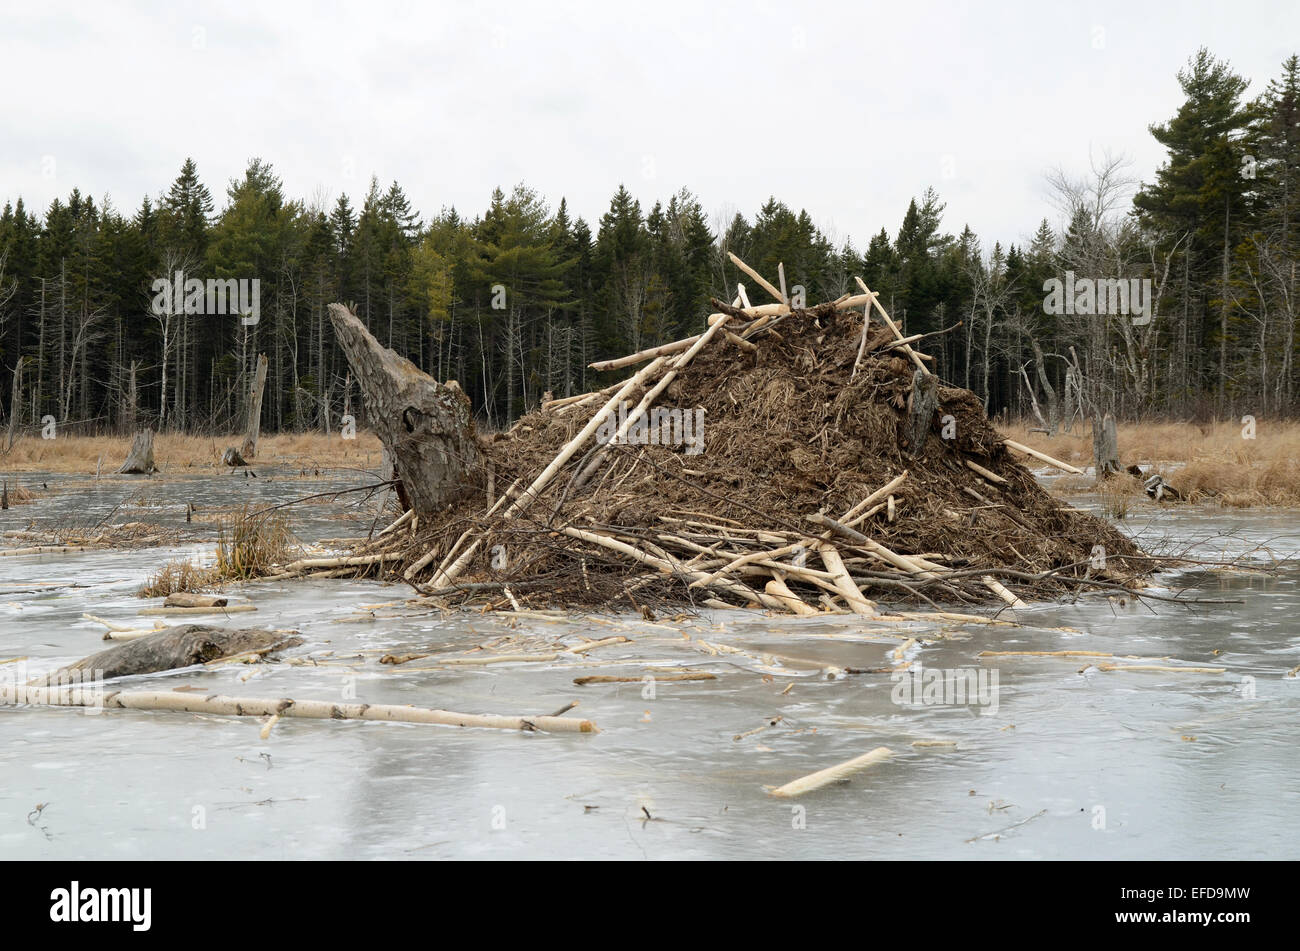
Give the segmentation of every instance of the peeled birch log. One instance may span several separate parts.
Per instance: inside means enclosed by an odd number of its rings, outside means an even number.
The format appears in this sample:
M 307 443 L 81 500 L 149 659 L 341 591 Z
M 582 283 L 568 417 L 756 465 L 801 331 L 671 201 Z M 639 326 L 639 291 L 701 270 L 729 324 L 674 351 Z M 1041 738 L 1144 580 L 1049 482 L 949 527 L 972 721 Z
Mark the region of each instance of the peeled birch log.
M 887 747 L 882 746 L 853 759 L 800 778 L 771 791 L 770 795 L 781 798 L 790 798 L 802 795 L 843 779 L 891 757 L 893 752 Z
M 1014 450 L 1021 452 L 1061 470 L 1073 474 L 1084 474 L 1083 470 L 1054 458 L 1044 453 L 1008 439 L 1003 439 L 1004 445 Z
M 1021 608 L 1025 607 L 1025 603 L 1012 592 L 991 576 L 983 576 L 981 580 L 991 591 L 1013 608 Z
M 728 256 L 733 263 L 762 287 L 781 304 L 787 303 L 785 296 L 781 291 L 766 280 L 756 271 L 749 266 L 732 252 L 728 252 Z
M 202 696 L 168 691 L 102 692 L 80 687 L 38 687 L 0 684 L 0 704 L 29 704 L 71 706 L 102 706 L 106 709 L 136 709 L 234 716 L 328 719 L 356 719 L 528 731 L 596 733 L 598 729 L 591 720 L 564 717 L 476 715 L 409 706 L 342 703 L 313 700 L 238 698 L 219 695 Z
M 714 680 L 718 679 L 716 675 L 706 672 L 689 672 L 673 674 L 649 674 L 638 677 L 630 677 L 607 675 L 592 675 L 576 678 L 572 681 L 577 685 L 584 685 L 606 683 L 641 683 L 648 676 L 656 682 L 685 682 Z
M 1101 671 L 1123 671 L 1146 672 L 1179 673 L 1225 673 L 1227 668 L 1219 667 L 1180 667 L 1164 665 L 1128 665 L 1100 664 L 1096 668 Z
M 630 643 L 631 639 L 621 635 L 617 635 L 597 640 L 591 641 L 566 649 L 565 653 L 578 655 L 583 654 L 600 647 L 621 643 Z
M 359 381 L 372 424 L 391 458 L 398 478 L 417 516 L 432 516 L 447 502 L 476 484 L 483 474 L 469 400 L 456 384 L 440 384 L 405 358 L 379 344 L 356 316 L 339 304 L 329 304 L 330 319 L 351 368 Z
M 257 610 L 256 605 L 244 604 L 204 607 L 159 607 L 143 608 L 136 613 L 141 616 L 199 615 L 219 613 L 223 614 L 252 612 Z
M 724 319 L 709 327 L 688 350 L 674 360 L 665 374 L 643 397 L 638 405 L 627 417 L 609 441 L 615 444 L 622 442 L 633 424 L 644 417 L 657 398 L 671 383 L 682 369 L 717 335 L 724 330 L 727 321 Z M 581 489 L 603 462 L 607 450 L 607 446 L 596 453 L 576 480 L 575 486 Z
M 1003 477 L 974 462 L 966 458 L 965 463 L 968 468 L 987 480 L 996 484 L 1007 484 L 1007 480 Z
M 814 616 L 821 613 L 800 599 L 779 577 L 775 577 L 765 585 L 766 593 L 780 600 L 787 609 L 798 616 Z
M 545 488 L 559 471 L 616 410 L 622 400 L 646 379 L 662 367 L 667 358 L 657 357 L 651 363 L 625 382 L 619 389 L 560 452 L 535 480 L 505 510 L 503 517 L 509 518 L 526 508 Z M 477 539 L 463 552 L 458 552 L 459 547 L 469 536 L 468 530 L 459 539 L 430 583 L 433 588 L 446 587 L 457 576 L 477 550 L 480 543 Z M 502 496 L 488 513 L 492 514 L 506 499 L 508 494 Z
M 880 303 L 877 295 L 873 294 L 859 276 L 854 279 L 864 292 L 871 305 L 875 307 L 885 323 L 894 334 L 897 340 L 902 341 L 906 338 Z M 926 374 L 930 373 L 925 364 L 909 344 L 901 343 L 900 346 L 911 359 L 919 370 Z
M 905 481 L 909 474 L 908 470 L 904 470 L 901 474 L 880 488 L 871 493 L 847 512 L 840 521 L 848 528 L 853 528 L 866 517 L 861 513 L 878 500 L 887 497 L 892 493 Z
M 700 334 L 694 336 L 637 352 L 620 358 L 590 363 L 589 368 L 599 371 L 617 369 L 643 362 L 661 356 L 666 356 L 682 352 L 688 349 L 699 340 Z M 561 405 L 562 401 L 556 401 L 551 405 Z
M 705 572 L 685 569 L 668 561 L 646 553 L 628 543 L 603 535 L 568 526 L 562 529 L 563 534 L 613 550 L 669 574 L 679 572 L 685 576 L 694 579 L 706 577 Z M 778 599 L 763 593 L 756 592 L 737 582 L 718 579 L 711 583 L 715 587 L 775 610 L 782 610 L 785 606 Z
M 834 576 L 836 586 L 849 607 L 857 614 L 873 616 L 877 613 L 875 604 L 867 599 L 850 577 L 837 550 L 830 543 L 822 543 L 819 547 L 819 553 L 828 571 Z

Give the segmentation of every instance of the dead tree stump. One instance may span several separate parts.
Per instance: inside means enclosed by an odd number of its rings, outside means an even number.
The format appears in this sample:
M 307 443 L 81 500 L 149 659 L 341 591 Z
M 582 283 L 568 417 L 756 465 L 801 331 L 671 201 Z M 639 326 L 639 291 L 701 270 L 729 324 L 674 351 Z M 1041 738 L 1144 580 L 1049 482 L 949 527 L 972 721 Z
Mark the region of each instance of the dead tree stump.
M 125 462 L 118 472 L 124 474 L 150 474 L 157 471 L 154 460 L 153 447 L 153 430 L 146 428 L 136 433 L 128 456 Z
M 370 420 L 389 455 L 411 508 L 421 517 L 433 513 L 450 500 L 481 483 L 483 476 L 481 455 L 477 444 L 469 400 L 459 388 L 440 384 L 403 357 L 379 344 L 356 316 L 341 304 L 330 304 L 330 318 L 351 369 L 359 382 Z
M 1096 479 L 1101 480 L 1121 472 L 1118 453 L 1116 424 L 1112 415 L 1108 413 L 1100 422 L 1094 417 L 1093 428 L 1094 460 Z
M 251 388 L 246 436 L 239 453 L 245 460 L 253 460 L 256 456 L 257 445 L 260 437 L 260 421 L 264 387 L 266 379 L 268 362 L 265 354 L 261 354 L 258 358 L 254 381 Z
M 918 369 L 914 372 L 912 390 L 909 400 L 910 405 L 907 434 L 909 455 L 916 456 L 922 452 L 938 405 L 938 384 L 937 377 Z

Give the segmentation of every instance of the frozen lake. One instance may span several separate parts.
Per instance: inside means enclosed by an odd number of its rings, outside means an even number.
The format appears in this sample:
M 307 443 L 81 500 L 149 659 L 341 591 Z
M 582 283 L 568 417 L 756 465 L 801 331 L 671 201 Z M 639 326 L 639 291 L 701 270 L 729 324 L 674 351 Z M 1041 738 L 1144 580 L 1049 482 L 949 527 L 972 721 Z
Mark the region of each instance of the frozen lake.
M 368 581 L 320 580 L 236 585 L 227 593 L 254 602 L 257 612 L 186 620 L 297 629 L 306 642 L 283 656 L 313 662 L 217 666 L 113 681 L 116 689 L 193 689 L 230 695 L 414 704 L 471 713 L 545 714 L 579 700 L 574 712 L 599 724 L 599 735 L 522 733 L 376 722 L 281 720 L 265 741 L 255 718 L 50 708 L 0 708 L 0 854 L 7 858 L 819 858 L 1300 858 L 1300 768 L 1295 757 L 1300 681 L 1283 676 L 1300 663 L 1300 568 L 1293 563 L 1272 574 L 1187 570 L 1160 576 L 1161 593 L 1242 602 L 1194 606 L 1093 598 L 1018 611 L 1018 627 L 929 619 L 890 624 L 847 616 L 789 620 L 741 610 L 646 621 L 635 615 L 556 619 L 444 612 L 405 605 L 410 589 Z M 184 524 L 185 505 L 269 504 L 365 481 L 360 473 L 308 480 L 214 476 L 153 482 L 24 477 L 23 485 L 50 484 L 49 496 L 0 514 L 0 531 L 111 519 L 172 525 L 189 533 L 174 547 L 0 558 L 0 661 L 0 676 L 32 675 L 108 647 L 86 613 L 141 626 L 138 586 L 170 558 L 211 555 L 213 524 Z M 1300 551 L 1300 525 L 1294 512 L 1139 508 L 1124 524 L 1144 542 L 1211 560 L 1242 555 L 1259 565 Z M 981 671 L 997 690 L 967 703 L 899 703 L 903 676 L 842 670 L 891 667 L 907 660 L 923 671 Z M 365 533 L 378 502 L 356 495 L 289 509 L 303 540 Z M 386 651 L 545 653 L 618 634 L 631 640 L 545 662 L 438 668 L 436 656 L 393 667 L 377 660 Z M 766 790 L 881 746 L 895 755 L 848 781 L 787 802 Z M 585 674 L 650 677 L 683 670 L 712 672 L 715 681 L 574 685 Z M 1225 673 L 1103 671 L 1090 663 L 1223 666 Z M 1145 659 L 981 655 L 983 651 L 1099 651 Z

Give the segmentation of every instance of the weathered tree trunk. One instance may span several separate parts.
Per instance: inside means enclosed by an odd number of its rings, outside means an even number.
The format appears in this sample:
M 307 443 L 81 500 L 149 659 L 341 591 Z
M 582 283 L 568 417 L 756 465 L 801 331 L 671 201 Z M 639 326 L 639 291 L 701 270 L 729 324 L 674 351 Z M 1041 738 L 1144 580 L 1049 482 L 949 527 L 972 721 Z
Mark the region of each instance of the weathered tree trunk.
M 21 377 L 23 365 L 23 358 L 19 357 L 13 374 L 10 408 L 10 415 L 6 451 L 13 448 L 19 423 L 21 404 Z
M 246 437 L 241 448 L 240 453 L 245 460 L 255 459 L 260 432 L 260 422 L 264 387 L 266 379 L 268 362 L 265 353 L 258 356 L 255 378 L 251 388 Z
M 1094 461 L 1097 480 L 1102 480 L 1121 471 L 1118 454 L 1116 424 L 1113 416 L 1108 413 L 1100 422 L 1094 417 L 1093 427 Z
M 125 431 L 134 431 L 136 427 L 138 407 L 137 377 L 138 361 L 132 360 L 130 364 L 127 400 L 125 410 L 124 427 Z
M 175 669 L 255 650 L 280 650 L 303 643 L 302 639 L 282 631 L 251 629 L 228 630 L 202 625 L 184 625 L 131 640 L 91 655 L 32 682 L 36 686 L 57 681 L 75 671 L 82 671 L 95 675 L 101 674 L 104 679 Z
M 922 453 L 938 404 L 938 386 L 937 377 L 919 369 L 914 372 L 910 404 L 908 426 L 908 453 L 916 457 Z
M 389 455 L 411 506 L 418 515 L 428 515 L 480 482 L 483 477 L 481 455 L 476 441 L 470 402 L 458 386 L 440 384 L 403 357 L 379 344 L 357 317 L 340 304 L 330 304 L 330 318 L 352 371 L 358 379 L 370 420 Z
M 118 472 L 125 474 L 148 474 L 157 471 L 155 464 L 153 450 L 153 430 L 146 428 L 136 433 L 128 458 Z
M 1046 363 L 1039 343 L 1031 338 L 1031 345 L 1035 358 L 1036 374 L 1044 391 L 1047 408 L 1047 422 L 1049 438 L 1056 436 L 1060 426 L 1060 410 L 1056 391 L 1052 385 L 1046 371 Z

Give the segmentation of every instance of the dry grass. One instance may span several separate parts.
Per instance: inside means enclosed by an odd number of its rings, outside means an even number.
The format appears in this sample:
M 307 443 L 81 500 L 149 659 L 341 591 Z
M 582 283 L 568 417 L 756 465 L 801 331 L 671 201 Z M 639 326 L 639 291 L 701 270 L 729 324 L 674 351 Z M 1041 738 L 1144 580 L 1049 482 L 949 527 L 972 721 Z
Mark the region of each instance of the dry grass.
M 211 590 L 221 580 L 216 569 L 202 567 L 187 559 L 179 559 L 168 563 L 148 580 L 136 594 L 142 598 L 165 597 L 174 593 L 199 593 Z
M 246 506 L 221 525 L 218 537 L 216 575 L 223 580 L 247 580 L 270 573 L 275 567 L 290 561 L 297 546 L 289 527 L 288 517 L 281 510 L 258 515 Z
M 129 453 L 131 436 L 61 436 L 49 441 L 36 436 L 20 438 L 8 454 L 0 450 L 0 472 L 21 472 L 44 471 L 94 474 L 98 464 L 103 474 L 114 473 Z M 283 434 L 262 436 L 254 467 L 273 465 L 308 471 L 334 467 L 378 468 L 381 457 L 381 445 L 374 433 L 358 431 L 355 439 L 344 440 L 337 432 L 329 436 L 318 433 Z M 198 436 L 164 433 L 155 436 L 154 449 L 156 463 L 164 474 L 188 469 L 225 468 L 219 463 L 225 447 L 242 443 L 243 436 Z
M 1195 423 L 1121 423 L 1118 427 L 1119 454 L 1122 465 L 1136 464 L 1161 475 L 1192 500 L 1213 500 L 1224 506 L 1241 507 L 1257 505 L 1300 506 L 1300 422 L 1259 419 L 1255 425 L 1254 438 L 1246 438 L 1241 422 Z M 1052 440 L 1040 433 L 1027 433 L 1027 428 L 1035 423 L 1022 422 L 1002 429 L 1007 436 L 1081 468 L 1092 464 L 1091 426 L 1076 424 L 1073 434 L 1062 433 Z M 1074 478 L 1057 483 L 1062 490 L 1090 491 L 1091 479 Z M 1122 495 L 1131 495 L 1132 480 L 1123 479 Z M 1108 494 L 1121 494 L 1119 485 Z
M 35 498 L 31 491 L 21 486 L 15 481 L 4 480 L 0 488 L 0 498 L 7 505 L 30 502 Z

